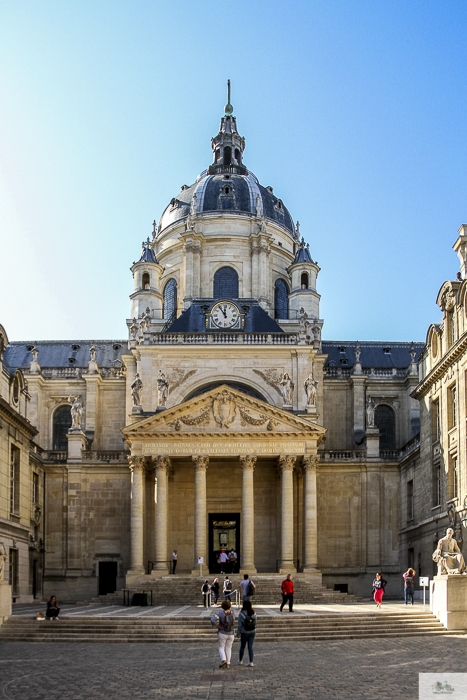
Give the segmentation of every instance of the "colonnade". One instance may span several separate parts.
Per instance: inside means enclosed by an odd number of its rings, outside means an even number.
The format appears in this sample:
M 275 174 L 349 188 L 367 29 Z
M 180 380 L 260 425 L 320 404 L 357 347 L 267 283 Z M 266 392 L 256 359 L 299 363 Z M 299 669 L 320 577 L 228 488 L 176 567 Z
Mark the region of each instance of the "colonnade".
M 305 572 L 317 571 L 317 503 L 316 470 L 319 459 L 317 455 L 307 455 L 302 458 L 282 454 L 277 460 L 281 478 L 281 534 L 280 571 L 289 572 L 294 570 L 293 542 L 294 522 L 293 473 L 297 467 L 303 470 L 304 485 L 303 490 L 303 568 Z M 171 459 L 162 455 L 149 458 L 131 456 L 129 460 L 131 473 L 131 574 L 141 574 L 145 572 L 144 559 L 144 484 L 146 468 L 154 469 L 157 486 L 157 499 L 154 516 L 155 542 L 155 560 L 154 569 L 162 573 L 168 571 L 168 473 L 171 466 Z M 239 457 L 242 470 L 241 545 L 242 564 L 240 572 L 255 573 L 254 532 L 255 515 L 254 510 L 254 471 L 257 458 L 251 455 Z M 207 513 L 206 474 L 209 464 L 209 456 L 192 456 L 195 473 L 195 502 L 193 566 L 192 573 L 197 574 L 199 570 L 198 561 L 200 556 L 207 564 Z M 300 459 L 301 465 L 296 464 Z

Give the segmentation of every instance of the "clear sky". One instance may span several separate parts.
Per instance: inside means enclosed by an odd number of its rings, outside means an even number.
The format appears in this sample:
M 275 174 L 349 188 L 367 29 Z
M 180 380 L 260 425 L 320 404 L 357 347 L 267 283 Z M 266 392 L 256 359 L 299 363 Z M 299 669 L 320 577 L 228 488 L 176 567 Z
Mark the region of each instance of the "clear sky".
M 169 200 L 211 162 L 210 138 L 217 133 L 226 98 L 226 79 L 232 80 L 232 101 L 240 133 L 246 138 L 245 164 L 286 203 L 322 269 L 318 278 L 324 339 L 424 340 L 429 323 L 441 320 L 435 300 L 443 280 L 455 278 L 460 265 L 452 248 L 460 225 L 466 222 L 466 60 L 467 2 L 463 1 L 332 0 L 285 2 L 254 0 L 225 3 L 203 1 L 83 0 L 3 0 L 0 6 L 0 256 L 0 319 L 11 340 L 126 338 L 132 286 L 131 265 Z

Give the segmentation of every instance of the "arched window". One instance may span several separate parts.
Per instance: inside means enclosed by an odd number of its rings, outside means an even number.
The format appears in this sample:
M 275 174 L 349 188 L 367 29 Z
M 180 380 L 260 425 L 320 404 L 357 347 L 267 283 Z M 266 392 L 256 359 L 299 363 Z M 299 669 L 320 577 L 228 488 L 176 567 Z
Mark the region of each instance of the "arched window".
M 238 298 L 239 293 L 238 286 L 238 274 L 232 267 L 223 267 L 216 271 L 214 277 L 213 294 L 214 298 Z
M 288 319 L 288 292 L 287 287 L 285 283 L 282 279 L 278 279 L 275 284 L 274 296 L 275 312 L 275 319 Z
M 150 277 L 149 273 L 145 272 L 144 272 L 142 276 L 142 288 L 145 289 L 149 289 L 150 287 Z
M 235 149 L 235 159 L 236 159 L 238 164 L 241 164 L 241 154 L 239 149 Z
M 67 451 L 68 447 L 67 433 L 72 424 L 71 413 L 71 407 L 67 405 L 58 408 L 53 415 L 53 450 Z
M 164 319 L 170 319 L 177 309 L 177 284 L 176 280 L 172 278 L 166 284 L 164 288 L 163 297 L 163 314 Z
M 224 153 L 223 164 L 226 165 L 231 165 L 231 147 L 229 146 L 225 146 L 224 149 Z
M 308 289 L 308 274 L 305 272 L 301 274 L 301 288 L 304 289 Z
M 380 450 L 395 450 L 395 414 L 392 408 L 383 404 L 382 405 L 378 405 L 375 411 L 375 424 L 380 432 Z

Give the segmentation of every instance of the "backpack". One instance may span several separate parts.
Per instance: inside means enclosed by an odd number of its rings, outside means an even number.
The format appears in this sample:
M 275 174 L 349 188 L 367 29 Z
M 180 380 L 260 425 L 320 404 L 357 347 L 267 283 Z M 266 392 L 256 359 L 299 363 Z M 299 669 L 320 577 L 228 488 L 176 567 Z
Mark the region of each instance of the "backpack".
M 229 556 L 229 560 L 230 562 L 234 562 L 235 560 L 235 556 L 232 552 Z
M 220 619 L 218 614 L 216 614 L 211 617 L 211 627 L 217 629 L 220 623 Z
M 231 591 L 232 589 L 232 582 L 229 580 L 225 582 L 224 586 L 224 590 L 227 591 Z
M 203 593 L 208 593 L 209 591 L 209 585 L 207 584 L 203 584 Z
M 246 615 L 244 621 L 243 626 L 245 630 L 245 631 L 250 632 L 254 631 L 256 628 L 256 622 L 253 615 Z
M 234 629 L 234 617 L 232 613 L 227 614 L 225 613 L 224 612 L 223 619 L 219 617 L 219 623 L 222 628 L 222 632 L 228 633 L 232 632 Z
M 247 596 L 251 596 L 254 595 L 255 589 L 252 582 L 250 580 L 248 583 L 247 592 Z

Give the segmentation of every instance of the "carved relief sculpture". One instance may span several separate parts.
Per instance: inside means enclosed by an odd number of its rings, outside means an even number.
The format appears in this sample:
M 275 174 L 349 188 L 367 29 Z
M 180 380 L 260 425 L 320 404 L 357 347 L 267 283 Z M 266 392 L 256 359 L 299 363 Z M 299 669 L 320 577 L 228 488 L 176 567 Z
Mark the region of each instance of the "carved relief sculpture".
M 454 532 L 453 528 L 448 528 L 445 537 L 439 540 L 437 548 L 432 556 L 433 560 L 438 564 L 438 575 L 447 574 L 466 574 L 464 558 L 458 546 L 457 541 L 453 538 Z
M 73 397 L 71 396 L 68 397 L 68 402 L 72 403 L 71 410 L 71 414 L 72 422 L 71 429 L 81 429 L 82 411 L 83 409 L 81 401 L 81 397 L 82 396 L 78 395 Z
M 135 379 L 131 385 L 131 394 L 133 402 L 133 406 L 137 407 L 141 407 L 141 397 L 143 388 L 143 384 L 139 373 L 136 373 Z
M 213 398 L 212 406 L 212 410 L 215 421 L 223 428 L 228 427 L 235 419 L 237 411 L 237 404 L 234 396 L 225 390 Z

